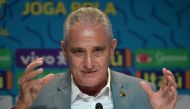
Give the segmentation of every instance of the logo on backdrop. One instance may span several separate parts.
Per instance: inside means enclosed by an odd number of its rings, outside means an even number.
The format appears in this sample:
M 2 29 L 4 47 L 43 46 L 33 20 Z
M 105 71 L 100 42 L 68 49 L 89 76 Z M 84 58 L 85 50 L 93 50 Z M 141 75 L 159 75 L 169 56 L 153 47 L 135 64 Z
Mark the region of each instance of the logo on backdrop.
M 0 90 L 11 90 L 13 85 L 12 86 L 13 82 L 13 79 L 12 72 L 10 71 L 0 71 Z
M 156 68 L 154 67 L 160 68 L 164 67 L 173 68 L 171 67 L 176 68 L 180 67 L 181 68 L 185 68 L 190 66 L 190 52 L 188 50 L 184 49 L 140 49 L 142 50 L 137 50 L 135 53 L 135 63 L 137 68 Z
M 43 67 L 56 67 L 54 68 L 59 67 L 67 67 L 67 63 L 65 58 L 60 49 L 17 49 L 16 52 L 16 66 L 21 68 L 25 67 L 33 60 L 37 58 L 42 57 L 44 58 L 44 62 Z
M 12 64 L 12 51 L 9 49 L 0 49 L 0 68 L 3 69 L 7 69 L 11 68 Z
M 115 53 L 112 59 L 111 60 L 110 66 L 113 67 L 131 67 L 132 63 L 132 54 L 130 50 L 131 49 L 117 49 L 116 48 Z
M 101 4 L 101 7 L 103 7 L 103 11 L 107 14 L 115 15 L 116 13 L 116 8 L 113 2 L 107 2 L 103 4 L 104 3 L 96 2 L 78 2 L 74 1 L 69 4 L 71 5 L 69 5 L 65 2 L 61 1 L 31 1 L 27 1 L 26 3 L 25 1 L 23 12 L 22 10 L 22 15 L 26 16 L 31 14 L 31 15 L 35 16 L 40 15 L 65 15 L 75 10 L 76 10 L 81 7 L 94 7 L 99 8 Z M 71 8 L 68 10 L 66 9 Z M 66 7 L 69 6 L 70 6 L 71 7 Z
M 136 77 L 138 77 L 150 82 L 156 85 L 157 88 L 159 88 L 162 82 L 163 75 L 162 71 L 154 70 L 140 70 L 142 71 L 137 71 L 136 73 Z M 174 74 L 177 85 L 177 88 L 180 89 L 190 89 L 190 71 L 180 70 L 175 70 L 171 72 Z

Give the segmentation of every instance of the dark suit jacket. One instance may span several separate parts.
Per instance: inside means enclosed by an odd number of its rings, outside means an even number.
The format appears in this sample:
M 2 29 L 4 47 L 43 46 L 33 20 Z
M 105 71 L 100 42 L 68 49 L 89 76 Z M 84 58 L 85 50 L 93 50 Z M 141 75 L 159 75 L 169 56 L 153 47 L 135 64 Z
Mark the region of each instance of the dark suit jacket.
M 141 88 L 140 83 L 141 79 L 140 79 L 122 74 L 117 72 L 111 71 L 111 88 L 113 100 L 114 109 L 151 109 L 147 96 L 143 89 Z M 67 73 L 63 74 L 57 74 L 53 80 L 51 81 L 45 86 L 44 87 L 37 98 L 34 102 L 31 108 L 32 109 L 70 109 L 71 107 L 71 82 L 70 73 Z

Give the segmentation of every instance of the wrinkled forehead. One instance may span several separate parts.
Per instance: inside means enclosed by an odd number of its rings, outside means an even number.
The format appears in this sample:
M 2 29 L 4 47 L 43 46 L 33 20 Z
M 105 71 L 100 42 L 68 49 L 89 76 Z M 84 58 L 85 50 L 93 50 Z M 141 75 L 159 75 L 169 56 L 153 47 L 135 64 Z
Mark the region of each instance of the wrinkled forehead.
M 96 38 L 107 39 L 109 38 L 109 35 L 104 26 L 103 26 L 99 24 L 88 23 L 84 24 L 79 23 L 75 25 L 70 29 L 69 39 L 72 38 L 70 39 L 77 38 L 88 38 L 92 37 Z
M 108 34 L 103 26 L 92 24 L 78 24 L 74 26 L 71 30 L 68 38 L 67 39 L 67 43 L 70 45 L 80 45 L 80 46 L 84 45 L 88 46 L 88 45 L 90 46 L 94 44 L 95 45 L 105 45 L 109 44 L 110 40 L 108 40 L 109 38 Z

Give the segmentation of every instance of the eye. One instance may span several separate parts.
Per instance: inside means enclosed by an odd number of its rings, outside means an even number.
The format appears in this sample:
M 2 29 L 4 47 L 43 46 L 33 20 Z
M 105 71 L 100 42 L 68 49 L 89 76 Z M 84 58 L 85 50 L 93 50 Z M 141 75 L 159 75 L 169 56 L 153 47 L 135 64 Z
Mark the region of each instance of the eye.
M 79 56 L 83 55 L 84 54 L 84 50 L 80 49 L 73 49 L 72 52 L 74 55 Z
M 103 48 L 97 47 L 99 48 L 95 48 L 93 52 L 94 52 L 96 56 L 101 56 L 103 54 L 104 50 Z
M 74 50 L 74 53 L 80 53 L 84 52 L 80 49 L 76 49 L 78 50 Z
M 97 54 L 98 53 L 102 52 L 102 49 L 101 48 L 97 48 L 94 50 Z

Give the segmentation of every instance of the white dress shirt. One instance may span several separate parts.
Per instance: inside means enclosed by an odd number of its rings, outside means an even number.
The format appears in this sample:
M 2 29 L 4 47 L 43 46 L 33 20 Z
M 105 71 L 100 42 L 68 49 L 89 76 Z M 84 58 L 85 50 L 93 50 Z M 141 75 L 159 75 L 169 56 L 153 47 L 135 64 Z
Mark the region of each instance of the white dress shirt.
M 80 90 L 76 85 L 71 74 L 71 83 L 72 87 L 71 85 L 72 90 L 71 101 L 71 109 L 95 109 L 96 102 L 97 103 L 101 103 L 103 105 L 103 109 L 113 109 L 112 92 L 111 94 L 110 80 L 111 78 L 110 71 L 108 68 L 108 81 L 106 85 L 100 92 L 97 96 L 90 96 L 81 92 Z

